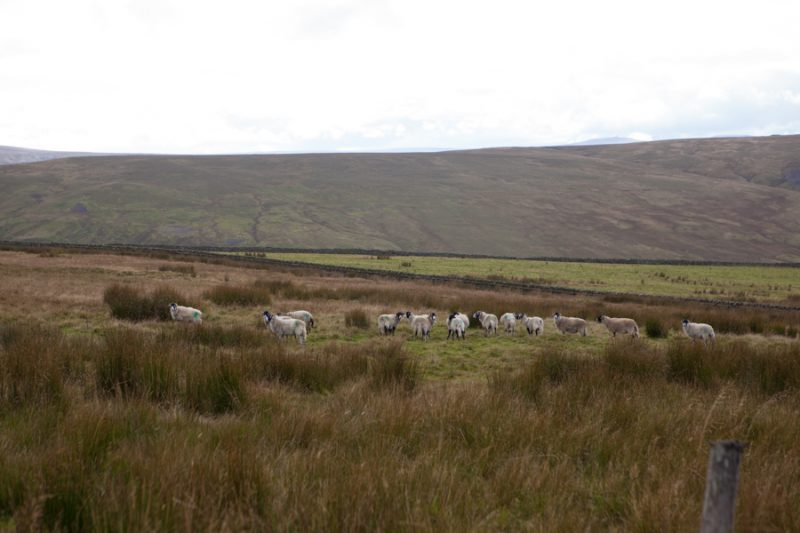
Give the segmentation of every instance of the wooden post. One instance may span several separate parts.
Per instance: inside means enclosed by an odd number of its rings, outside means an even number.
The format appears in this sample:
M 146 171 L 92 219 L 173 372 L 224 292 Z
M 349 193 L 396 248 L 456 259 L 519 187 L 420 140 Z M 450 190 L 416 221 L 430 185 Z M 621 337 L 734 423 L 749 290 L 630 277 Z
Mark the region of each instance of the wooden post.
M 734 515 L 740 457 L 745 445 L 738 441 L 732 440 L 725 440 L 711 443 L 701 524 L 701 533 L 729 533 L 733 531 Z

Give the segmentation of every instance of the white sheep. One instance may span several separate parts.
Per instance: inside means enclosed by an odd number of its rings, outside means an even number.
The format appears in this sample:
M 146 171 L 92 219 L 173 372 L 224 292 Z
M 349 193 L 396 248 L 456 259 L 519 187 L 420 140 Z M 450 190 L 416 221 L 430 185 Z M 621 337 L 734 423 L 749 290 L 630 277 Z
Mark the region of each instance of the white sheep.
M 682 327 L 687 336 L 694 340 L 699 338 L 705 342 L 709 341 L 715 342 L 715 332 L 710 324 L 689 322 L 689 319 L 684 319 L 682 323 Z
M 483 327 L 485 331 L 485 335 L 487 336 L 490 334 L 496 334 L 497 330 L 498 322 L 496 315 L 486 313 L 482 311 L 478 311 L 474 313 L 473 317 L 479 321 Z
M 499 321 L 504 327 L 506 334 L 515 335 L 516 322 L 515 313 L 505 313 L 500 317 Z
M 540 317 L 537 316 L 529 317 L 524 313 L 520 313 L 515 315 L 516 319 L 521 321 L 524 324 L 529 335 L 534 334 L 537 336 L 543 333 L 544 324 L 544 320 Z
M 456 311 L 452 313 L 454 314 L 463 321 L 465 331 L 469 328 L 470 322 L 470 320 L 468 316 L 462 313 Z
M 379 333 L 383 335 L 394 334 L 397 326 L 406 315 L 402 312 L 398 312 L 394 314 L 385 314 L 379 315 L 378 320 Z
M 452 338 L 457 339 L 459 338 L 463 340 L 465 337 L 465 331 L 466 327 L 464 321 L 461 317 L 460 313 L 452 313 L 448 319 L 448 340 Z
M 614 318 L 603 315 L 597 316 L 597 321 L 605 326 L 614 338 L 617 333 L 628 334 L 635 338 L 639 338 L 639 329 L 637 324 L 633 319 L 627 318 Z
M 409 311 L 406 311 L 406 318 L 410 321 L 412 330 L 415 337 L 421 336 L 423 340 L 429 340 L 430 332 L 436 320 L 436 313 L 431 313 L 427 315 L 416 315 Z
M 171 316 L 174 321 L 190 322 L 200 324 L 202 323 L 202 312 L 194 308 L 185 306 L 181 306 L 175 303 L 171 303 L 169 307 Z
M 562 317 L 559 312 L 556 312 L 553 317 L 556 328 L 563 334 L 570 333 L 581 333 L 583 337 L 587 335 L 587 325 L 586 321 L 580 318 L 570 317 Z
M 279 316 L 285 316 L 304 321 L 308 330 L 309 330 L 315 327 L 315 322 L 313 316 L 310 312 L 303 310 L 296 311 L 292 311 L 285 313 L 278 313 Z
M 305 322 L 301 320 L 287 317 L 276 316 L 265 310 L 263 313 L 263 318 L 268 329 L 270 329 L 278 338 L 282 339 L 285 337 L 293 336 L 297 338 L 299 344 L 305 344 L 307 334 Z

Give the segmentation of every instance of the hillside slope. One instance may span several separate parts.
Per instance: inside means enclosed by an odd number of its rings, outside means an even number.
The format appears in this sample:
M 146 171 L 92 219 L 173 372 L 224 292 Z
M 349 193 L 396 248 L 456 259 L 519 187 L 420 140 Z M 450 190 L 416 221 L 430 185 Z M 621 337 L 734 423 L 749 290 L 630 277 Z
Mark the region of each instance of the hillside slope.
M 344 154 L 228 156 L 117 156 L 63 159 L 31 164 L 0 167 L 0 239 L 52 240 L 91 243 L 104 242 L 278 246 L 308 248 L 365 248 L 503 255 L 755 261 L 800 260 L 800 193 L 777 170 L 791 168 L 800 152 L 800 136 L 771 138 L 671 141 L 617 146 L 487 150 L 408 154 Z
M 77 152 L 64 152 L 23 148 L 7 146 L 0 146 L 0 165 L 20 164 L 43 161 L 60 158 L 86 156 L 91 156 L 96 154 Z

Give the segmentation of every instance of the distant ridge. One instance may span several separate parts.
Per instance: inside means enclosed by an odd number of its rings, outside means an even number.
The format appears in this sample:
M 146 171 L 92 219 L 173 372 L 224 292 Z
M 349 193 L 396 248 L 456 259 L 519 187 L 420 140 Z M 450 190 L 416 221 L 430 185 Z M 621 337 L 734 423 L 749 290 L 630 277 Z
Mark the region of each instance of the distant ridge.
M 7 146 L 0 146 L 0 165 L 7 165 L 28 163 L 44 161 L 61 158 L 74 157 L 83 157 L 99 155 L 94 153 L 80 152 L 53 151 L 23 148 Z
M 586 146 L 609 145 L 624 144 L 644 142 L 650 142 L 648 141 L 638 140 L 633 138 L 623 137 L 609 137 L 607 138 L 600 138 L 590 139 L 579 142 L 566 145 L 564 146 Z
M 744 262 L 800 262 L 800 136 L 781 137 L 705 139 L 541 148 L 506 148 L 420 153 L 184 156 L 180 155 L 122 155 L 66 158 L 0 167 L 0 240 L 200 246 L 408 250 L 498 256 Z

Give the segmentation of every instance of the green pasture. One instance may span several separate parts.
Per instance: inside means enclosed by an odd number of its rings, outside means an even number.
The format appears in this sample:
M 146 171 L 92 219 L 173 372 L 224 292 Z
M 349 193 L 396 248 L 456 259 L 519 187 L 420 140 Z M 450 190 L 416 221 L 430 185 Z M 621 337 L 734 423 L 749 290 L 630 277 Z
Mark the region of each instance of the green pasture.
M 524 281 L 549 285 L 609 292 L 618 292 L 731 300 L 776 302 L 800 305 L 800 268 L 769 266 L 653 265 L 567 262 L 509 259 L 491 259 L 421 256 L 385 256 L 341 254 L 286 253 L 267 253 L 266 258 L 321 264 L 424 274 Z

